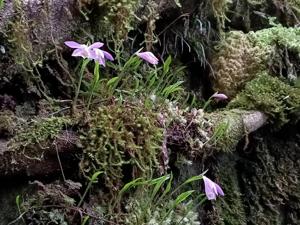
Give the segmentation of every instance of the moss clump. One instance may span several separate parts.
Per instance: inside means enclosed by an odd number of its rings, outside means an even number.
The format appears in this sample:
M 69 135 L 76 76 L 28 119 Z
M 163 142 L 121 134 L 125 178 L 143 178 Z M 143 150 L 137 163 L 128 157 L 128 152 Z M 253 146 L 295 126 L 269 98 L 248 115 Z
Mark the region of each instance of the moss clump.
M 99 29 L 101 35 L 105 37 L 110 37 L 111 34 L 118 40 L 122 40 L 126 39 L 129 31 L 132 30 L 132 24 L 135 18 L 136 18 L 135 13 L 139 5 L 139 0 L 113 0 L 102 2 L 104 1 L 97 0 L 96 2 L 100 5 L 99 12 L 105 12 L 104 14 L 102 13 L 98 14 L 101 16 L 100 20 L 99 25 L 101 25 L 101 29 Z
M 230 97 L 234 97 L 240 90 L 242 90 L 247 82 L 255 78 L 258 74 L 265 73 L 269 73 L 272 75 L 285 77 L 289 82 L 293 83 L 299 77 L 300 67 L 298 64 L 300 57 L 300 28 L 285 28 L 279 25 L 274 27 L 246 34 L 239 32 L 229 32 L 226 37 L 217 47 L 218 51 L 215 55 L 212 62 L 214 83 L 214 89 L 224 93 Z
M 228 108 L 240 108 L 250 110 L 260 110 L 268 115 L 275 121 L 280 125 L 287 123 L 292 115 L 299 112 L 300 108 L 300 89 L 290 86 L 282 81 L 278 78 L 272 77 L 265 73 L 261 73 L 257 78 L 253 80 L 248 83 L 243 91 L 239 94 L 229 103 Z
M 28 124 L 23 126 L 18 130 L 16 134 L 10 141 L 9 145 L 10 149 L 15 150 L 25 150 L 32 145 L 36 144 L 40 144 L 45 141 L 49 139 L 54 139 L 59 133 L 66 125 L 71 124 L 70 118 L 64 117 L 51 117 L 49 118 L 38 118 L 32 121 Z
M 219 49 L 218 53 L 214 57 L 212 62 L 214 83 L 214 90 L 220 91 L 224 93 L 230 97 L 232 97 L 239 91 L 243 88 L 246 82 L 254 78 L 258 72 L 262 71 L 266 68 L 263 57 L 264 57 L 264 52 L 258 47 L 252 44 L 247 37 L 247 35 L 241 32 L 229 32 L 225 40 L 221 42 L 217 48 Z
M 248 35 L 249 39 L 251 40 L 253 44 L 263 49 L 267 55 L 272 49 L 278 45 L 285 48 L 293 50 L 300 54 L 300 28 L 287 28 L 280 25 L 266 29 L 261 30 L 254 32 L 250 32 Z
M 221 31 L 222 27 L 224 30 L 225 26 L 225 22 L 227 18 L 226 17 L 226 13 L 228 9 L 228 6 L 230 2 L 230 0 L 210 0 L 212 1 L 208 1 L 211 5 L 212 11 L 217 20 L 219 29 Z
M 81 136 L 83 148 L 83 158 L 81 162 L 81 166 L 83 174 L 91 175 L 97 171 L 105 171 L 105 185 L 116 190 L 122 185 L 122 180 L 126 174 L 128 179 L 132 179 L 136 177 L 146 177 L 151 176 L 153 170 L 158 169 L 162 143 L 163 139 L 163 131 L 159 126 L 157 119 L 157 114 L 150 109 L 147 109 L 145 105 L 140 103 L 135 105 L 127 103 L 119 104 L 115 104 L 101 107 L 91 115 L 91 119 L 88 123 L 88 130 Z

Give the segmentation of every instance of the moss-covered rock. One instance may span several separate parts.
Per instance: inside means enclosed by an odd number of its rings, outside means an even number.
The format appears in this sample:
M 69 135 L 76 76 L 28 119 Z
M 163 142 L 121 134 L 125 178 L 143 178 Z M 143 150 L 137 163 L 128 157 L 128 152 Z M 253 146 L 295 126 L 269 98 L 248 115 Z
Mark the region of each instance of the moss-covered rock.
M 67 117 L 51 117 L 47 118 L 37 118 L 29 123 L 28 124 L 24 123 L 20 126 L 16 132 L 15 136 L 9 141 L 8 145 L 10 150 L 14 150 L 18 153 L 24 152 L 28 157 L 41 157 L 43 154 L 43 150 L 42 144 L 49 141 L 54 140 L 62 130 L 64 128 L 71 124 L 71 119 Z M 35 144 L 39 144 L 41 148 L 36 148 Z
M 214 80 L 214 89 L 224 93 L 230 97 L 234 97 L 238 92 L 242 90 L 247 82 L 253 79 L 262 73 L 267 73 L 271 75 L 284 77 L 292 84 L 299 77 L 300 69 L 298 64 L 300 53 L 300 28 L 286 28 L 278 25 L 274 27 L 253 32 L 246 34 L 236 31 L 228 33 L 226 38 L 217 46 L 217 51 L 212 60 L 212 76 Z
M 300 89 L 291 86 L 276 77 L 272 77 L 264 73 L 261 74 L 255 79 L 247 83 L 244 90 L 239 94 L 229 103 L 228 108 L 240 108 L 250 110 L 259 110 L 269 115 L 273 122 L 276 122 L 278 126 L 280 126 L 288 122 L 292 118 L 298 120 L 297 118 L 293 117 L 299 113 L 300 107 Z
M 266 69 L 264 57 L 265 53 L 262 49 L 257 46 L 253 45 L 247 37 L 247 35 L 242 32 L 233 31 L 227 34 L 227 38 L 218 45 L 218 53 L 213 57 L 212 62 L 213 71 L 212 72 L 212 76 L 214 80 L 214 90 L 222 92 L 231 97 L 235 96 L 235 94 L 243 88 L 246 82 L 254 78 L 258 72 Z

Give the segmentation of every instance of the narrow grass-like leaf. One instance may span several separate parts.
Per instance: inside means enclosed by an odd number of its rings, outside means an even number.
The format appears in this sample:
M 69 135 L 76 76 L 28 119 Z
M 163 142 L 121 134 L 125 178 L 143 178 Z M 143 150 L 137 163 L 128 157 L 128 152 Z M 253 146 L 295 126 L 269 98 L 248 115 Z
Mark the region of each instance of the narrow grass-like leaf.
M 86 225 L 90 217 L 89 216 L 85 216 L 82 221 L 81 225 Z
M 180 194 L 176 199 L 174 203 L 174 207 L 175 207 L 181 203 L 182 202 L 186 200 L 195 190 L 189 190 L 191 191 L 187 191 Z
M 203 177 L 203 175 L 196 175 L 198 176 L 194 176 L 186 180 L 183 184 L 184 185 L 185 185 L 192 182 L 199 180 L 201 180 Z
M 134 180 L 129 182 L 130 183 L 125 184 L 123 188 L 120 190 L 119 194 L 120 196 L 124 194 L 126 192 L 133 187 L 137 186 L 138 185 L 145 184 L 145 180 L 142 178 L 138 178 Z
M 169 178 L 170 180 L 170 176 L 168 175 L 164 175 L 166 176 L 163 176 L 159 179 L 154 188 L 151 195 L 151 200 L 153 200 L 155 196 L 158 192 L 166 180 L 167 181 Z
M 167 74 L 168 73 L 170 69 L 170 65 L 172 61 L 172 60 L 171 56 L 168 56 L 167 60 L 164 62 L 163 67 L 163 74 Z

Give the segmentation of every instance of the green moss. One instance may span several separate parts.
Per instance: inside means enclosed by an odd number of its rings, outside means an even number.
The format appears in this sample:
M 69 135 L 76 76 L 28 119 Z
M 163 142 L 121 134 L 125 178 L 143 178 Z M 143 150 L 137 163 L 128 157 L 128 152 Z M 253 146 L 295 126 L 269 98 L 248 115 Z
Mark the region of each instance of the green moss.
M 282 81 L 278 78 L 272 77 L 265 73 L 262 73 L 255 79 L 247 83 L 245 89 L 239 94 L 229 103 L 228 108 L 240 108 L 250 110 L 259 110 L 269 115 L 271 119 L 279 125 L 287 123 L 292 115 L 297 113 L 300 109 L 300 89 L 290 86 Z
M 221 42 L 217 47 L 218 51 L 215 55 L 212 64 L 213 69 L 214 89 L 221 92 L 226 94 L 227 96 L 232 97 L 243 88 L 246 82 L 254 78 L 257 73 L 266 69 L 265 58 L 265 53 L 262 49 L 257 46 L 253 45 L 249 40 L 246 34 L 242 32 L 233 31 L 226 34 L 226 39 Z
M 36 144 L 40 144 L 45 141 L 49 139 L 54 139 L 59 133 L 67 124 L 71 124 L 71 120 L 69 118 L 65 117 L 52 117 L 48 118 L 36 118 L 38 119 L 32 121 L 27 125 L 22 126 L 17 132 L 15 136 L 11 139 L 9 145 L 10 149 L 15 150 L 20 150 L 25 149 L 30 146 Z
M 95 0 L 100 7 L 100 8 L 95 7 L 94 17 L 98 17 L 99 23 L 96 24 L 99 25 L 99 32 L 102 37 L 106 37 L 111 38 L 112 35 L 116 40 L 125 40 L 127 37 L 129 31 L 133 29 L 132 25 L 136 18 L 135 13 L 139 5 L 139 0 L 115 0 L 105 1 Z
M 228 9 L 228 5 L 230 2 L 230 0 L 210 0 L 212 1 L 208 1 L 211 5 L 212 11 L 217 20 L 218 24 L 218 27 L 220 31 L 225 28 L 225 21 L 227 20 L 226 13 Z
M 31 29 L 32 27 L 30 19 L 26 16 L 24 8 L 24 4 L 20 0 L 16 0 L 13 4 L 14 4 L 14 8 L 16 12 L 8 27 L 6 35 L 10 44 L 10 51 L 9 51 L 13 58 L 16 63 L 20 66 L 26 71 L 28 72 L 32 71 L 33 67 L 37 65 L 41 65 L 43 56 L 38 48 L 34 48 L 30 35 Z
M 212 113 L 207 115 L 208 119 L 213 123 L 213 132 L 208 143 L 209 143 L 210 147 L 215 149 L 219 151 L 227 152 L 231 152 L 235 150 L 236 145 L 237 145 L 241 138 L 245 133 L 245 131 L 243 123 L 242 116 L 244 112 L 241 110 L 228 110 L 226 111 Z
M 145 108 L 145 105 L 140 103 L 136 105 L 126 103 L 122 104 L 115 104 L 101 107 L 92 114 L 88 125 L 89 129 L 82 135 L 83 153 L 83 158 L 81 162 L 81 167 L 84 174 L 91 175 L 97 171 L 104 171 L 106 176 L 105 185 L 116 190 L 121 186 L 123 177 L 127 174 L 126 178 L 145 177 L 150 176 L 154 170 L 158 169 L 159 164 L 158 159 L 160 155 L 162 143 L 162 129 L 158 127 L 157 118 L 157 114 L 150 109 Z
M 270 53 L 276 45 L 292 50 L 300 54 L 300 28 L 287 28 L 280 25 L 271 28 L 260 30 L 255 32 L 251 32 L 248 34 L 248 38 L 253 42 L 253 44 L 262 48 L 263 48 L 266 54 Z
M 238 92 L 242 90 L 247 82 L 255 78 L 259 74 L 264 73 L 268 73 L 275 76 L 285 77 L 289 82 L 294 83 L 299 74 L 300 46 L 300 28 L 286 28 L 279 25 L 274 27 L 253 32 L 246 34 L 236 31 L 227 33 L 225 40 L 221 41 L 216 48 L 218 50 L 214 56 L 212 62 L 213 71 L 212 76 L 214 80 L 214 90 L 224 93 L 230 97 L 234 97 Z

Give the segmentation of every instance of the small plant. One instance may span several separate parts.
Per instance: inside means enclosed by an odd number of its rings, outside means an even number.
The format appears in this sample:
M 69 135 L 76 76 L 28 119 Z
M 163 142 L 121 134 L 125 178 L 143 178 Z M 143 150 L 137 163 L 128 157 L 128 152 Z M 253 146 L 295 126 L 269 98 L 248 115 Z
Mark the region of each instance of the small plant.
M 185 66 L 171 67 L 172 59 L 170 55 L 162 65 L 163 66 L 157 66 L 159 60 L 150 52 L 138 52 L 131 56 L 128 60 L 124 62 L 120 59 L 119 63 L 113 67 L 116 72 L 117 70 L 118 78 L 114 78 L 114 95 L 129 95 L 137 97 L 146 96 L 153 98 L 159 98 L 166 99 L 177 100 L 181 98 L 183 93 L 183 89 L 182 84 L 184 83 L 183 79 Z M 141 61 L 141 59 L 154 66 L 141 66 Z
M 93 177 L 89 178 L 89 182 L 86 188 L 84 193 L 81 198 L 78 204 L 77 203 L 77 207 L 80 207 L 82 204 L 88 192 L 92 186 L 94 184 L 98 182 L 98 180 L 97 180 L 99 175 L 103 173 L 104 172 L 99 171 L 97 172 L 96 172 L 91 176 Z
M 66 41 L 64 44 L 73 49 L 75 49 L 72 54 L 72 56 L 85 58 L 82 62 L 80 71 L 80 75 L 75 95 L 73 103 L 73 110 L 75 110 L 79 93 L 80 91 L 82 81 L 85 70 L 90 60 L 95 60 L 94 79 L 94 83 L 99 80 L 100 76 L 99 68 L 99 64 L 105 66 L 105 63 L 106 59 L 110 60 L 114 60 L 111 54 L 105 51 L 100 49 L 104 44 L 100 42 L 96 42 L 89 46 L 84 44 L 80 44 L 76 42 L 72 41 Z M 93 88 L 89 98 L 87 109 L 89 106 L 92 96 L 94 89 L 95 88 Z
M 162 176 L 158 178 L 146 180 L 143 178 L 138 178 L 126 184 L 120 191 L 114 206 L 120 204 L 126 193 L 133 192 L 133 193 L 126 202 L 126 212 L 122 222 L 125 224 L 139 225 L 140 224 L 164 224 L 183 225 L 200 224 L 197 218 L 197 214 L 195 213 L 195 209 L 204 202 L 206 198 L 196 190 L 189 190 L 188 185 L 202 179 L 203 179 L 205 186 L 205 192 L 208 200 L 215 200 L 217 195 L 224 195 L 222 188 L 208 178 L 203 174 L 191 177 L 181 184 L 174 188 L 174 178 L 172 174 Z
M 65 44 L 69 47 L 75 49 L 72 54 L 72 56 L 85 58 L 84 59 L 81 64 L 80 74 L 73 102 L 73 110 L 75 110 L 82 83 L 84 83 L 88 90 L 85 93 L 88 97 L 86 108 L 89 109 L 93 99 L 93 96 L 100 96 L 110 98 L 114 96 L 122 100 L 124 96 L 133 96 L 139 98 L 143 96 L 152 96 L 159 97 L 164 99 L 169 98 L 175 100 L 180 98 L 183 92 L 182 84 L 185 82 L 181 79 L 183 75 L 185 67 L 181 66 L 176 68 L 171 68 L 172 58 L 169 56 L 163 64 L 162 66 L 156 67 L 160 60 L 151 52 L 141 52 L 140 50 L 131 56 L 127 61 L 122 58 L 119 51 L 116 51 L 116 63 L 107 63 L 110 72 L 118 75 L 112 77 L 109 75 L 100 77 L 100 65 L 105 66 L 106 64 L 106 60 L 113 61 L 114 59 L 111 54 L 100 49 L 104 44 L 100 42 L 96 42 L 90 46 L 71 41 L 66 41 Z M 95 61 L 93 76 L 91 80 L 86 83 L 83 79 L 88 65 L 91 60 Z M 155 66 L 141 66 L 141 59 Z

